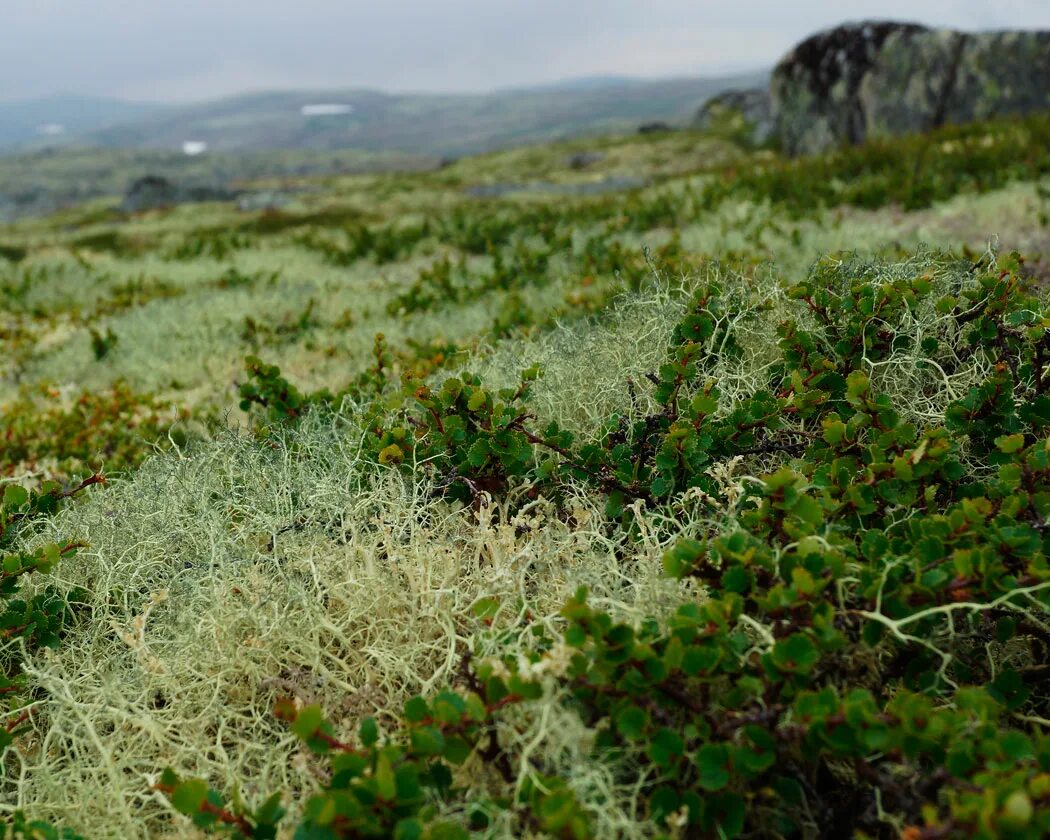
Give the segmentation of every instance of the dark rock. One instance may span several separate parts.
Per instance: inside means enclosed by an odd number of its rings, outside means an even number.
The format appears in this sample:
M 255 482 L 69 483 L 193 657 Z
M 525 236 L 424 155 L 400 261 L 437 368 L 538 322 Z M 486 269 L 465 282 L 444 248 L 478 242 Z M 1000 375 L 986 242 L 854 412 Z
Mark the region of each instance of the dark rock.
M 123 209 L 128 212 L 136 212 L 161 207 L 175 205 L 177 196 L 177 188 L 174 183 L 160 176 L 148 175 L 137 179 L 131 184 L 125 194 L 122 204 Z
M 770 93 L 766 88 L 728 90 L 707 101 L 700 109 L 694 122 L 696 128 L 709 132 L 728 135 L 749 145 L 759 146 L 768 142 L 774 134 L 774 125 Z
M 216 201 L 229 201 L 238 197 L 239 193 L 220 187 L 208 185 L 179 185 L 162 176 L 146 175 L 134 181 L 126 191 L 122 204 L 122 210 L 132 213 L 173 206 L 180 204 Z
M 673 130 L 671 126 L 665 122 L 661 121 L 646 122 L 638 127 L 638 133 L 643 135 L 647 134 L 662 133 L 669 132 Z
M 1050 109 L 1050 31 L 1015 31 L 968 33 L 904 23 L 880 21 L 845 25 L 815 35 L 798 44 L 775 68 L 770 86 L 777 135 L 787 154 L 815 153 L 835 145 L 860 143 L 867 139 L 932 129 L 942 125 Z
M 579 152 L 571 155 L 567 160 L 567 167 L 574 170 L 581 170 L 586 169 L 595 164 L 600 162 L 605 158 L 604 154 L 596 152 Z

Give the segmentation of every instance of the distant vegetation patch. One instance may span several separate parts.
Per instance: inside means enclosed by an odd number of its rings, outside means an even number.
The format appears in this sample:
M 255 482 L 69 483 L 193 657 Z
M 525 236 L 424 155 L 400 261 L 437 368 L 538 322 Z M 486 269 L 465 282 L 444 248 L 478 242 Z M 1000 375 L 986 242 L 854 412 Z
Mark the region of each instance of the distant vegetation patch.
M 188 419 L 188 415 L 162 405 L 148 395 L 136 393 L 122 382 L 107 391 L 68 392 L 46 386 L 23 395 L 0 410 L 0 476 L 14 476 L 25 473 L 57 480 L 68 480 L 104 469 L 108 474 L 127 473 L 159 448 L 165 448 L 171 440 L 184 444 L 188 441 L 185 429 L 175 428 L 178 421 Z M 111 335 L 99 335 L 96 355 L 104 356 L 113 342 Z
M 705 191 L 704 206 L 712 207 L 730 198 L 770 201 L 799 216 L 818 208 L 848 205 L 872 209 L 893 203 L 908 209 L 924 207 L 963 192 L 982 193 L 1016 180 L 1035 179 L 1050 173 L 1050 117 L 1041 114 L 1025 118 L 942 128 L 928 134 L 871 141 L 861 146 L 850 146 L 831 153 L 791 160 L 777 158 L 764 165 L 735 169 Z

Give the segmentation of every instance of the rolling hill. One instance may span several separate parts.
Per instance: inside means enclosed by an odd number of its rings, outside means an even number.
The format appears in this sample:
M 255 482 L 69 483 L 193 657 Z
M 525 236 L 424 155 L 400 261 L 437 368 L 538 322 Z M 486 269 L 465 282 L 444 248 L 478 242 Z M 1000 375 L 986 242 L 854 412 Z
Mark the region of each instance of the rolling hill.
M 0 107 L 0 125 L 10 125 L 7 133 L 0 132 L 0 148 L 41 144 L 36 128 L 44 122 L 66 124 L 62 143 L 93 147 L 177 149 L 187 140 L 204 141 L 212 151 L 328 150 L 348 148 L 426 155 L 458 156 L 527 143 L 627 130 L 649 121 L 687 122 L 703 101 L 728 87 L 762 84 L 769 75 L 764 71 L 719 78 L 681 78 L 651 81 L 614 77 L 571 80 L 557 84 L 473 94 L 396 94 L 364 89 L 248 93 L 230 98 L 178 107 L 145 106 L 89 100 L 57 99 Z M 346 114 L 303 115 L 303 107 L 324 102 L 348 106 Z M 77 115 L 95 115 L 90 121 Z
M 165 107 L 154 103 L 130 102 L 111 98 L 87 97 L 68 94 L 58 94 L 31 100 L 7 102 L 0 101 L 0 149 L 46 144 L 51 145 L 66 143 L 72 138 L 114 124 L 155 115 Z

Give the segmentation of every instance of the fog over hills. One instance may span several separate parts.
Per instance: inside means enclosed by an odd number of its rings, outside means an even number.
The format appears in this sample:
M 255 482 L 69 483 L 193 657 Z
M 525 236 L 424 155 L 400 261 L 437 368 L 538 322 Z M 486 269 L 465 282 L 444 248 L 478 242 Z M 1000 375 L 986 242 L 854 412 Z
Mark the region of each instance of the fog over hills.
M 151 103 L 140 103 L 111 98 L 82 96 L 71 94 L 57 94 L 51 96 L 22 101 L 0 102 L 0 149 L 44 143 L 67 142 L 72 138 L 116 123 L 138 119 L 164 110 L 165 106 Z
M 690 120 L 704 100 L 727 88 L 765 84 L 769 72 L 760 71 L 724 77 L 646 80 L 618 77 L 589 77 L 553 84 L 472 94 L 393 94 L 371 89 L 327 90 L 250 93 L 214 101 L 179 106 L 129 103 L 113 100 L 59 96 L 19 103 L 0 103 L 0 150 L 64 146 L 112 148 L 179 149 L 187 142 L 204 143 L 208 150 L 229 152 L 289 149 L 329 150 L 345 148 L 433 155 L 458 155 L 589 133 L 634 130 L 641 123 L 660 120 L 679 125 Z M 343 106 L 329 109 L 308 107 L 317 105 Z

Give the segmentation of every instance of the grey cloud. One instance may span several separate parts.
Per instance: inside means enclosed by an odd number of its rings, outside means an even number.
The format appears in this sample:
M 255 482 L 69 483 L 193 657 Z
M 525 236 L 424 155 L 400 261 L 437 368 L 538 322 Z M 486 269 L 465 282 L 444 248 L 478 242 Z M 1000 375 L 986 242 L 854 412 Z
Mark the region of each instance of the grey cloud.
M 727 3 L 723 0 L 394 0 L 182 0 L 0 0 L 0 99 L 26 98 L 61 91 L 150 99 L 197 99 L 262 88 L 370 86 L 396 90 L 475 90 L 598 74 L 653 76 L 710 73 L 769 65 L 795 41 L 815 30 L 848 19 L 871 17 L 898 18 L 966 28 L 1050 27 L 1050 3 L 1039 0 L 845 0 L 838 2 L 763 0 Z

